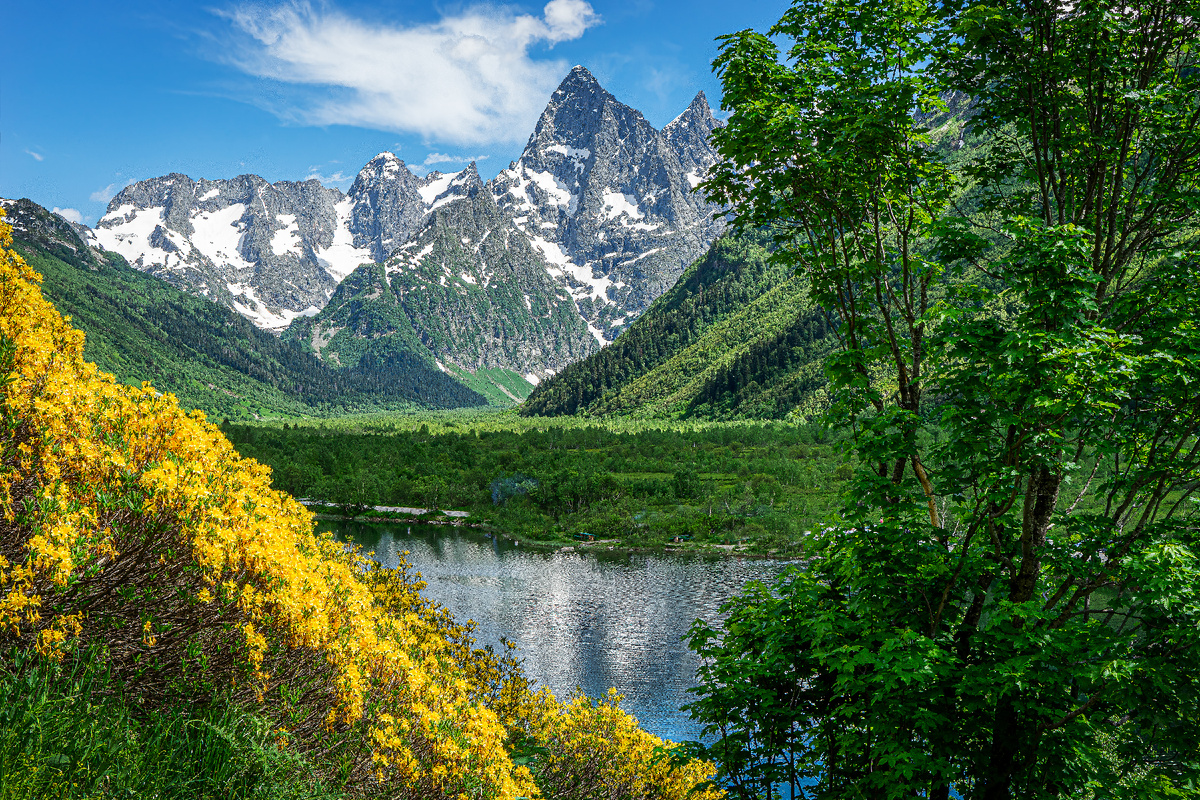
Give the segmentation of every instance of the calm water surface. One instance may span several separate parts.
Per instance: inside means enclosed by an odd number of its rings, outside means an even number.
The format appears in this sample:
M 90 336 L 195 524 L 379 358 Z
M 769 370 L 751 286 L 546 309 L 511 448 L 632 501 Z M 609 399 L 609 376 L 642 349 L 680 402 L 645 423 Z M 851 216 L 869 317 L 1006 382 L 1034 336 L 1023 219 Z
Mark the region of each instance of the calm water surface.
M 428 585 L 425 595 L 450 609 L 458 619 L 476 621 L 478 642 L 497 646 L 502 636 L 517 644 L 527 676 L 564 699 L 577 687 L 595 697 L 614 687 L 625 696 L 623 707 L 639 719 L 645 729 L 675 741 L 698 738 L 699 730 L 679 707 L 693 699 L 686 691 L 693 684 L 698 661 L 681 639 L 697 617 L 713 623 L 719 619 L 719 606 L 750 580 L 769 581 L 787 567 L 786 563 L 768 560 L 587 551 L 571 553 L 536 551 L 465 529 L 443 527 L 322 522 L 322 527 L 372 550 L 385 566 L 394 566 L 403 552 Z

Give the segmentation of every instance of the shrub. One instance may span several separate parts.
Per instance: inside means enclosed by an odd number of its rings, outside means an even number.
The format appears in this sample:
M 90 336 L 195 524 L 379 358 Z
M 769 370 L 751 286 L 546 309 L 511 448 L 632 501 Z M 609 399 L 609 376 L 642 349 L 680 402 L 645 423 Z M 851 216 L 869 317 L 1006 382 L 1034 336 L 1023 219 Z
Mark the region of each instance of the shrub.
M 606 761 L 594 787 L 654 786 L 654 797 L 681 799 L 712 770 L 710 764 L 653 761 L 654 741 L 612 702 L 587 710 L 576 702 L 564 708 L 547 695 L 533 695 L 513 656 L 474 648 L 470 627 L 458 626 L 445 610 L 423 599 L 405 566 L 383 570 L 358 551 L 313 533 L 311 514 L 291 498 L 270 488 L 268 468 L 240 456 L 202 413 L 181 410 L 173 396 L 119 384 L 82 359 L 83 337 L 41 297 L 38 277 L 11 249 L 11 230 L 0 217 L 0 646 L 11 652 L 34 652 L 51 665 L 73 650 L 100 653 L 105 669 L 134 705 L 150 712 L 187 705 L 254 708 L 254 718 L 268 721 L 281 741 L 303 753 L 345 788 L 402 797 L 516 798 L 540 796 L 531 772 L 508 755 L 515 741 L 545 732 L 547 797 L 557 797 L 557 776 L 590 748 L 602 747 Z M 572 723 L 590 716 L 594 726 Z
M 226 690 L 236 702 L 258 702 L 305 749 L 334 755 L 343 781 L 395 781 L 422 794 L 468 791 L 480 797 L 528 795 L 535 791 L 527 772 L 513 765 L 504 748 L 506 732 L 493 711 L 472 698 L 464 671 L 426 613 L 390 614 L 360 577 L 371 565 L 333 540 L 313 535 L 310 513 L 290 498 L 270 489 L 268 468 L 238 456 L 223 435 L 198 412 L 187 414 L 170 395 L 120 385 L 82 360 L 82 337 L 40 295 L 37 277 L 11 249 L 8 225 L 0 237 L 0 372 L 3 388 L 0 424 L 0 636 L 8 646 L 31 646 L 52 659 L 70 642 L 103 645 L 113 672 L 146 705 L 160 704 L 182 693 L 202 698 Z
M 710 764 L 683 758 L 679 748 L 642 730 L 635 719 L 619 708 L 620 695 L 611 689 L 607 697 L 596 701 L 579 695 L 567 704 L 559 704 L 544 695 L 536 716 L 537 724 L 526 743 L 526 748 L 543 754 L 533 766 L 539 784 L 548 795 L 583 800 L 649 800 L 661 798 L 688 798 L 692 800 L 718 800 L 724 794 L 705 780 L 713 774 Z

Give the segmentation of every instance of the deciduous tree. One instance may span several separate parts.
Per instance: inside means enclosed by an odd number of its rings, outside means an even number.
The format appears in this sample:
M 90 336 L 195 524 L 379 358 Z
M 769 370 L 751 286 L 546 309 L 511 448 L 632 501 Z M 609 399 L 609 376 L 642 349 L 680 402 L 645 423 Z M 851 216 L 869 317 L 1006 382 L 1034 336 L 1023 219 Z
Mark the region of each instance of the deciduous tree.
M 1195 491 L 1200 487 L 1200 261 L 1194 224 L 1200 205 L 1200 72 L 1196 53 L 1200 5 L 1190 0 L 1097 1 L 800 0 L 767 35 L 745 31 L 725 37 L 716 63 L 731 116 L 715 138 L 724 160 L 706 182 L 709 197 L 732 207 L 737 225 L 771 230 L 780 257 L 805 274 L 840 334 L 842 350 L 826 364 L 839 401 L 837 415 L 854 426 L 857 473 L 838 526 L 823 534 L 811 566 L 734 601 L 723 633 L 698 624 L 691 643 L 706 659 L 695 714 L 722 738 L 713 748 L 742 795 L 763 795 L 785 783 L 805 797 L 1162 797 L 1192 790 L 1200 765 L 1200 572 Z

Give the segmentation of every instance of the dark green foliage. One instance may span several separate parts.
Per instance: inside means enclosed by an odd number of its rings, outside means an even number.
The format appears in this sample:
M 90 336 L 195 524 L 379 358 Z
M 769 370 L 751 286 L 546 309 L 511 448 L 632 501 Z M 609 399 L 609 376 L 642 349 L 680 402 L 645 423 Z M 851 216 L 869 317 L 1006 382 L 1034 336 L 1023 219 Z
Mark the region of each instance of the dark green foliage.
M 697 625 L 691 643 L 707 659 L 694 711 L 716 738 L 710 750 L 741 797 L 770 797 L 787 784 L 808 796 L 949 799 L 1195 797 L 1200 776 L 1200 509 L 1194 499 L 1200 484 L 1200 239 L 1200 5 L 1193 0 L 963 2 L 796 0 L 769 34 L 744 31 L 725 37 L 717 64 L 732 115 L 714 137 L 724 159 L 707 183 L 710 200 L 731 205 L 737 227 L 772 231 L 778 257 L 807 275 L 813 297 L 835 315 L 840 348 L 827 362 L 836 418 L 850 423 L 855 459 L 839 526 L 813 539 L 806 568 L 730 603 L 723 632 Z
M 708 419 L 781 419 L 802 406 L 807 413 L 820 407 L 824 379 L 819 362 L 830 346 L 826 316 L 809 302 L 803 282 L 790 278 L 790 267 L 771 261 L 762 236 L 748 235 L 720 238 L 706 254 L 687 269 L 681 279 L 610 345 L 537 386 L 520 409 L 523 415 L 607 414 Z
M 739 417 L 770 419 L 786 417 L 789 413 L 813 400 L 827 385 L 821 362 L 829 347 L 828 323 L 823 315 L 805 314 L 789 326 L 770 337 L 754 341 L 722 369 L 707 377 L 689 404 L 685 417 L 716 419 Z
M 272 466 L 275 487 L 297 496 L 327 501 L 358 513 L 371 506 L 468 509 L 474 521 L 486 521 L 520 537 L 567 542 L 580 530 L 633 545 L 660 545 L 679 536 L 693 536 L 695 545 L 744 543 L 752 551 L 799 552 L 806 534 L 828 520 L 838 487 L 849 475 L 838 478 L 842 452 L 820 430 L 777 424 L 706 426 L 693 430 L 642 429 L 619 432 L 601 426 L 528 428 L 522 432 L 482 418 L 471 429 L 455 426 L 434 435 L 410 422 L 403 430 L 388 422 L 354 430 L 304 426 L 282 428 L 234 424 L 223 429 L 241 453 Z
M 341 370 L 325 365 L 295 342 L 282 341 L 227 308 L 183 292 L 158 279 L 130 268 L 119 255 L 89 250 L 66 222 L 24 199 L 8 209 L 8 219 L 21 226 L 13 231 L 16 248 L 43 277 L 43 295 L 86 334 L 85 356 L 121 381 L 135 385 L 148 380 L 160 391 L 175 393 L 185 407 L 199 408 L 214 416 L 241 418 L 267 414 L 331 413 L 421 407 L 449 408 L 484 404 L 485 399 L 434 367 L 404 353 L 383 353 L 364 359 L 352 369 Z

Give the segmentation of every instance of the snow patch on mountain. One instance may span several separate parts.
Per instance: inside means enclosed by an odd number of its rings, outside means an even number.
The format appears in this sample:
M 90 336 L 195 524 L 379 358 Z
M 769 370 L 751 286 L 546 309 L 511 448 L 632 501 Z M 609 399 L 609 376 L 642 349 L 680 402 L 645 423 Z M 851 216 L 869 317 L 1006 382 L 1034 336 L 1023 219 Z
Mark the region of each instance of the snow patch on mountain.
M 256 266 L 245 258 L 241 251 L 245 235 L 245 231 L 241 221 L 246 211 L 246 204 L 236 203 L 219 210 L 195 214 L 190 220 L 194 231 L 191 238 L 197 250 L 214 262 L 229 266 L 239 271 L 253 270 Z
M 156 267 L 172 270 L 180 269 L 191 249 L 191 245 L 176 232 L 164 228 L 164 208 L 160 206 L 141 208 L 125 203 L 104 216 L 100 222 L 108 221 L 112 226 L 95 230 L 95 237 L 101 247 L 119 254 L 136 267 L 147 270 Z
M 328 245 L 315 251 L 317 259 L 324 270 L 335 282 L 339 283 L 358 267 L 373 260 L 369 249 L 355 246 L 354 235 L 350 229 L 354 202 L 353 198 L 347 197 L 334 204 L 334 225 L 332 238 Z
M 418 191 L 426 205 L 431 205 L 447 190 L 458 173 L 441 174 L 435 173 L 431 173 L 431 178 L 430 182 L 420 187 Z
M 300 241 L 296 214 L 279 214 L 276 219 L 284 226 L 273 234 L 271 240 L 271 250 L 277 256 L 282 256 L 288 253 L 298 254 Z
M 640 220 L 645 216 L 638 206 L 636 198 L 625 193 L 606 189 L 603 193 L 602 198 L 604 209 L 604 217 L 608 220 L 615 220 L 623 214 L 626 214 L 634 220 Z

